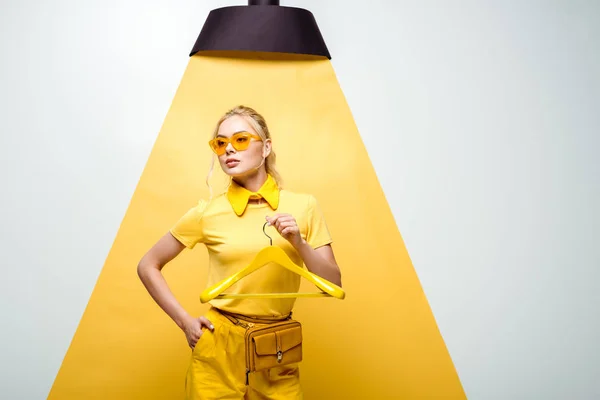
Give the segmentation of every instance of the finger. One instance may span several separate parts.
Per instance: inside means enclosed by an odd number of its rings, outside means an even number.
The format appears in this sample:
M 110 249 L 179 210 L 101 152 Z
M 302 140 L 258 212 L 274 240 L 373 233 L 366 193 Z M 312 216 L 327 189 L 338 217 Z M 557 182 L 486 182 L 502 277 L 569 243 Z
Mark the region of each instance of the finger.
M 275 226 L 277 222 L 278 218 L 276 215 L 275 216 L 269 217 L 267 215 L 266 219 L 269 227 L 270 226 Z
M 198 320 L 202 327 L 202 325 L 206 327 L 212 331 L 214 328 L 213 324 L 205 317 L 202 316 L 198 318 Z
M 297 232 L 298 231 L 294 228 L 292 227 L 288 227 L 284 229 L 283 229 L 281 233 L 282 236 L 288 236 L 293 234 Z
M 297 222 L 296 221 L 293 217 L 290 217 L 284 220 L 281 220 L 281 226 L 284 227 L 293 226 L 297 226 Z
M 280 230 L 282 233 L 284 229 L 288 229 L 289 228 L 293 229 L 297 229 L 297 225 L 293 222 L 285 222 L 280 225 Z
M 283 217 L 278 220 L 280 224 L 296 224 L 296 222 L 295 218 L 291 216 L 286 216 L 288 217 Z
M 271 216 L 272 217 L 266 216 L 266 220 L 272 225 L 276 224 L 280 219 L 291 216 L 289 215 L 291 214 L 280 213 L 276 213 Z
M 287 225 L 283 224 L 281 224 L 277 227 L 277 231 L 278 230 L 280 234 L 283 234 L 283 230 L 287 228 Z
M 280 218 L 276 220 L 273 225 L 278 231 L 281 231 L 281 226 L 283 222 L 282 222 L 281 218 Z
M 279 228 L 284 227 L 293 222 L 288 219 L 282 218 L 281 218 L 276 222 L 276 226 Z

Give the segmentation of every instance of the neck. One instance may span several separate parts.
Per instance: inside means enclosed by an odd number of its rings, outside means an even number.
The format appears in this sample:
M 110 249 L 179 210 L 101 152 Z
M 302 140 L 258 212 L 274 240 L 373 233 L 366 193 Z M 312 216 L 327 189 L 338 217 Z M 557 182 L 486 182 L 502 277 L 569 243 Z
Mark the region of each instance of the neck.
M 254 174 L 246 176 L 234 177 L 233 180 L 241 186 L 252 192 L 256 192 L 260 189 L 267 179 L 267 174 L 265 169 L 261 167 L 261 169 L 255 172 Z

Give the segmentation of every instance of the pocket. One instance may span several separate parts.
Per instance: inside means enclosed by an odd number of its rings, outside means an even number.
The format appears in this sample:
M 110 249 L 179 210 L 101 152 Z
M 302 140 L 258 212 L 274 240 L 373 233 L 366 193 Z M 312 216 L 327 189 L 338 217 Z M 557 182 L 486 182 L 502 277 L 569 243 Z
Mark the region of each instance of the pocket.
M 193 356 L 200 359 L 213 357 L 215 352 L 214 351 L 215 344 L 214 341 L 214 331 L 211 332 L 209 329 L 205 328 L 202 334 L 198 340 L 192 352 Z

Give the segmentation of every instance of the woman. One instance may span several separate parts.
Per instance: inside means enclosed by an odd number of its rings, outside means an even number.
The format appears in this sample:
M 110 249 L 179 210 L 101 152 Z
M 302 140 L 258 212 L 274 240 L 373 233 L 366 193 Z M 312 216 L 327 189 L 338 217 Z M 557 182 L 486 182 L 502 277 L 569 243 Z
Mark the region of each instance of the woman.
M 259 251 L 270 244 L 262 229 L 266 221 L 270 227 L 266 231 L 273 240 L 273 245 L 281 247 L 297 265 L 305 264 L 308 270 L 341 287 L 341 274 L 331 247 L 332 240 L 316 200 L 312 195 L 295 193 L 282 189 L 279 175 L 275 167 L 275 156 L 269 131 L 265 119 L 252 108 L 239 106 L 229 111 L 218 121 L 210 146 L 216 155 L 223 171 L 232 178 L 227 191 L 207 201 L 201 200 L 184 215 L 142 258 L 138 267 L 138 274 L 151 296 L 183 331 L 192 350 L 192 355 L 186 379 L 187 399 L 200 399 L 237 398 L 298 399 L 302 397 L 297 363 L 246 374 L 244 335 L 247 323 L 266 324 L 283 319 L 291 314 L 295 299 L 275 298 L 213 299 L 206 315 L 196 318 L 188 314 L 174 297 L 161 273 L 162 268 L 186 248 L 191 249 L 199 242 L 207 247 L 209 255 L 208 285 L 212 286 L 248 265 Z M 275 264 L 270 264 L 248 275 L 229 288 L 227 293 L 298 292 L 302 277 Z

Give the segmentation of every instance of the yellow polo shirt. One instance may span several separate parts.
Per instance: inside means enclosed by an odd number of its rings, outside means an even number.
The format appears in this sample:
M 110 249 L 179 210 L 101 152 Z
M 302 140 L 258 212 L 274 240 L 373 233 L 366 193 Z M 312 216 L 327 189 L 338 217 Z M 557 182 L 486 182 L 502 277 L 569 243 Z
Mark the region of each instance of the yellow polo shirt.
M 259 251 L 270 244 L 269 238 L 262 231 L 266 215 L 271 216 L 275 213 L 289 213 L 296 219 L 302 237 L 314 249 L 333 242 L 322 213 L 314 196 L 303 193 L 297 193 L 278 188 L 274 179 L 269 175 L 262 187 L 255 194 L 233 182 L 226 192 L 215 197 L 209 202 L 202 199 L 184 215 L 170 230 L 171 234 L 190 250 L 198 243 L 203 243 L 207 247 L 209 260 L 207 288 L 229 277 L 250 264 Z M 224 293 L 261 293 L 298 292 L 302 277 L 276 264 L 271 263 L 246 276 L 227 289 Z M 291 312 L 296 299 L 276 299 L 246 298 L 244 299 L 213 299 L 210 304 L 223 310 L 251 316 L 284 316 Z M 274 227 L 268 226 L 264 230 L 273 240 L 273 245 L 282 248 L 294 263 L 300 266 L 304 265 L 300 256 L 289 242 L 281 237 Z M 248 203 L 249 198 L 262 198 L 266 200 L 260 203 Z

